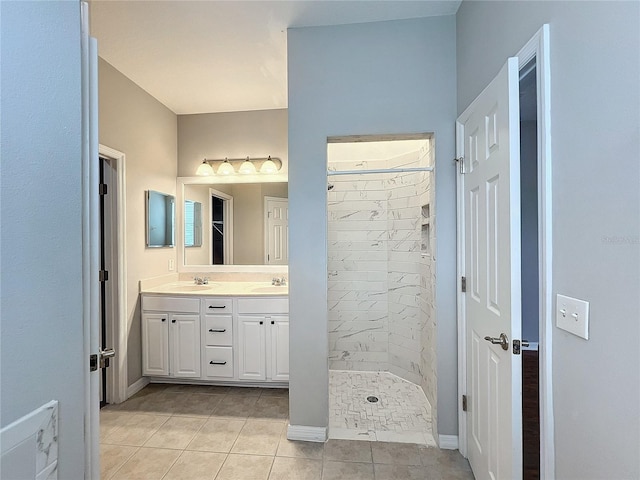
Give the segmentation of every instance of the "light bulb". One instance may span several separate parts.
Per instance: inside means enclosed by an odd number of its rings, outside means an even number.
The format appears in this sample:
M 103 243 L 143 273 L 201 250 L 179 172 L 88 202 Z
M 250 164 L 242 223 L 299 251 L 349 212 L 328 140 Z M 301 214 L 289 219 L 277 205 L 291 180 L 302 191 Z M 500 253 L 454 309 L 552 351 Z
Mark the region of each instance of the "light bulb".
M 217 173 L 220 175 L 230 175 L 235 173 L 235 170 L 232 164 L 231 165 L 225 157 L 225 159 L 223 163 L 222 163 L 218 169 Z
M 260 173 L 268 174 L 272 174 L 277 173 L 278 169 L 278 168 L 274 162 L 272 161 L 270 155 L 267 160 L 263 163 L 260 169 Z
M 199 176 L 210 176 L 214 175 L 214 171 L 210 164 L 205 160 L 204 160 L 202 164 L 199 165 L 196 171 L 196 175 Z
M 239 173 L 242 174 L 256 174 L 257 172 L 255 165 L 249 160 L 248 156 L 246 159 L 241 165 L 239 169 Z

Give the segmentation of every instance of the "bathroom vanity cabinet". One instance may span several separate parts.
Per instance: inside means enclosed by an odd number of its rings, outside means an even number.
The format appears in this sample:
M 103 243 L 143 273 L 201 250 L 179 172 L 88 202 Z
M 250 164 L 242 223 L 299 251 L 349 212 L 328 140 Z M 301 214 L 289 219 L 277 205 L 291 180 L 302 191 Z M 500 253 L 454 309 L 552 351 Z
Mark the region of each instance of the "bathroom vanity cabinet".
M 238 299 L 238 328 L 239 334 L 238 355 L 239 379 L 263 381 L 288 381 L 289 375 L 289 350 L 288 346 L 289 332 L 288 303 L 286 299 Z
M 143 371 L 144 375 L 170 376 L 178 378 L 188 378 L 200 376 L 201 369 L 199 300 L 194 299 L 163 297 L 144 297 L 142 303 L 143 313 L 142 317 Z
M 287 297 L 219 297 L 142 294 L 142 339 L 143 375 L 160 380 L 170 381 L 174 379 L 184 381 L 223 383 L 233 382 L 254 384 L 269 383 L 287 383 L 289 378 L 289 325 Z

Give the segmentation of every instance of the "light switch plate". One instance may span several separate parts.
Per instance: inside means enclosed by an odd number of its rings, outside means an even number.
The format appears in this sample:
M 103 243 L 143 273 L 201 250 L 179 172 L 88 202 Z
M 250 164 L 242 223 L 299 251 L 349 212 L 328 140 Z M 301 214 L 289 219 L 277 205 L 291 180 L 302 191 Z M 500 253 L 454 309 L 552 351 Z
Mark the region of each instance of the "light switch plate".
M 556 304 L 556 323 L 557 327 L 567 331 L 575 335 L 588 340 L 588 325 L 589 303 L 585 301 L 558 294 Z

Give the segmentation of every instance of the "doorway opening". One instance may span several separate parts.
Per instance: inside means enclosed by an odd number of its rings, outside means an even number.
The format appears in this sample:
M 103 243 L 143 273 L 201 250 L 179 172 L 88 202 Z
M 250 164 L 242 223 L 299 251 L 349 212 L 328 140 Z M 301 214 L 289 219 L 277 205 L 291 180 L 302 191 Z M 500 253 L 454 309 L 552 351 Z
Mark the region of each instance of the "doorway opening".
M 209 193 L 211 201 L 209 222 L 211 234 L 210 259 L 209 265 L 226 265 L 233 264 L 233 196 L 227 194 L 213 189 L 209 189 Z
M 520 123 L 520 192 L 521 244 L 521 284 L 522 354 L 522 396 L 523 480 L 538 480 L 540 476 L 540 427 L 539 404 L 539 361 L 538 357 L 540 308 L 539 267 L 538 190 L 537 107 L 537 80 L 536 57 L 533 57 L 520 71 L 519 87 Z
M 329 372 L 329 438 L 415 443 L 436 446 L 436 395 L 435 221 L 434 142 L 431 134 L 416 135 L 370 136 L 329 138 L 327 147 L 328 169 L 327 187 Z
M 101 407 L 107 404 L 120 403 L 127 399 L 128 380 L 127 375 L 127 307 L 126 276 L 126 244 L 125 154 L 121 152 L 99 144 L 99 166 L 100 184 L 105 185 L 100 187 L 99 214 L 100 268 L 103 272 L 99 290 L 99 346 L 101 351 L 112 347 L 115 351 L 115 357 L 108 359 L 108 368 L 102 368 L 99 395 Z

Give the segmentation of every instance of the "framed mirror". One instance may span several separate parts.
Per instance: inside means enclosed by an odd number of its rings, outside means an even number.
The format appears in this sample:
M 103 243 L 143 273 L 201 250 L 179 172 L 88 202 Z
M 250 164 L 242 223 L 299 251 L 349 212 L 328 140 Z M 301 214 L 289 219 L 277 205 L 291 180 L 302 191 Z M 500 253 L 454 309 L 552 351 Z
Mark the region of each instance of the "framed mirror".
M 288 186 L 285 175 L 269 176 L 255 176 L 250 179 L 240 176 L 236 178 L 208 177 L 178 177 L 178 206 L 177 224 L 183 233 L 178 235 L 178 264 L 181 271 L 199 271 L 203 269 L 226 271 L 258 270 L 265 271 L 281 271 L 288 261 Z M 201 216 L 200 241 L 191 241 L 192 225 L 198 222 L 191 218 L 199 203 Z
M 151 190 L 146 191 L 146 247 L 173 247 L 175 244 L 175 196 Z

